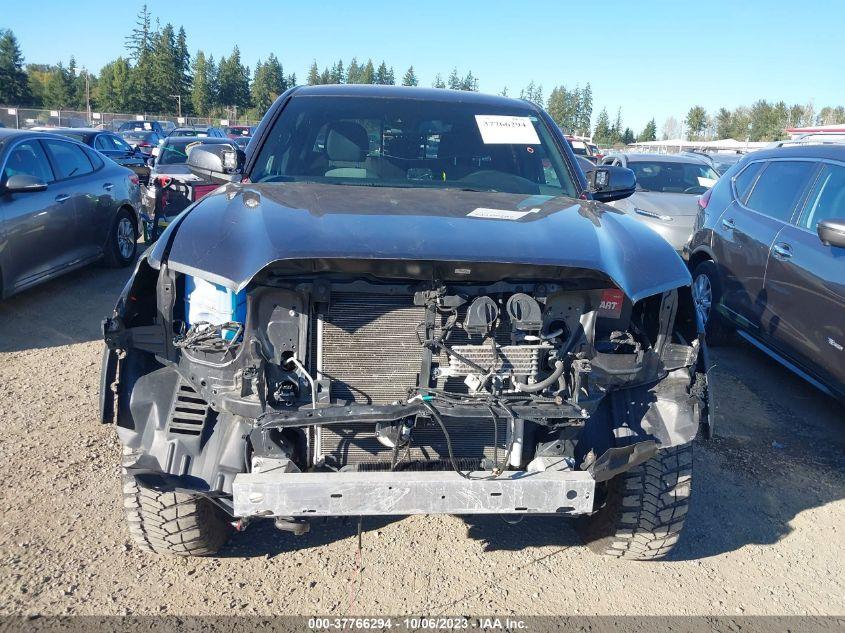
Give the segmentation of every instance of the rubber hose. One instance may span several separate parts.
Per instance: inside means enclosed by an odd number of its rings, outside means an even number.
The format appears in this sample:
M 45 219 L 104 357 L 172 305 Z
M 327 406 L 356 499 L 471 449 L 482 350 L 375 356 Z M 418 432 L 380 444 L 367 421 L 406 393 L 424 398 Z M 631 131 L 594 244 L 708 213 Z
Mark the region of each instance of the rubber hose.
M 537 393 L 553 385 L 560 377 L 564 371 L 564 364 L 562 360 L 557 360 L 552 374 L 540 382 L 529 384 L 516 382 L 516 390 L 520 392 L 529 393 Z

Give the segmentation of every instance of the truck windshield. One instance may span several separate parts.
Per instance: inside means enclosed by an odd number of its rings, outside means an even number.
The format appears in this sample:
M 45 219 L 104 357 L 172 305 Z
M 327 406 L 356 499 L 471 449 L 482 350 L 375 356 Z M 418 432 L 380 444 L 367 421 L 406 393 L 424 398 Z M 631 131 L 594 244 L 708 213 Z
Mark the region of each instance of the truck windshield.
M 454 188 L 512 193 L 575 196 L 577 190 L 565 162 L 545 123 L 528 107 L 400 98 L 303 96 L 295 96 L 284 109 L 265 142 L 249 175 L 251 182 L 281 182 L 302 181 L 350 185 L 425 188 Z

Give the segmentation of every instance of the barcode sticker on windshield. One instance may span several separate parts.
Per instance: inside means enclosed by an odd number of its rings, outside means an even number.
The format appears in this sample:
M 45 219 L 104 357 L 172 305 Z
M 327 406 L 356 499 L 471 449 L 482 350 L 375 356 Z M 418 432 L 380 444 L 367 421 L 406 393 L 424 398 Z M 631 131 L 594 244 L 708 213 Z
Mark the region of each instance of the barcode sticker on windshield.
M 492 115 L 474 115 L 484 144 L 516 144 L 539 145 L 540 141 L 531 119 L 527 117 Z
M 529 214 L 540 212 L 540 208 L 535 208 L 525 211 L 506 210 L 486 208 L 477 208 L 466 215 L 471 217 L 491 219 L 514 220 L 518 220 Z

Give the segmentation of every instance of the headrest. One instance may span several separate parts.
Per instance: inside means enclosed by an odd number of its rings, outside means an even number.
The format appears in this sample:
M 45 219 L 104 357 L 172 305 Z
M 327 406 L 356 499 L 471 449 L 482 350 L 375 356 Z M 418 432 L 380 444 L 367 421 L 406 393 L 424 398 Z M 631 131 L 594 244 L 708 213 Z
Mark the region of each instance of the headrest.
M 331 124 L 326 138 L 326 154 L 330 161 L 362 163 L 369 148 L 368 136 L 364 127 L 357 123 L 349 121 L 340 121 Z

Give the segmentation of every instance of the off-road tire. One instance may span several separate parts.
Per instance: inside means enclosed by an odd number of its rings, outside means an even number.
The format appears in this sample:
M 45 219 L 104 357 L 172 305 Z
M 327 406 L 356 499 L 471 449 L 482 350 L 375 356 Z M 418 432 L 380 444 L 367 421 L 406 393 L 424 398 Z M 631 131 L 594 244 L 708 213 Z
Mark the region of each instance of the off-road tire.
M 705 275 L 710 283 L 711 293 L 711 305 L 708 318 L 705 324 L 705 336 L 709 345 L 716 346 L 730 342 L 733 335 L 733 329 L 723 316 L 719 313 L 717 308 L 722 298 L 723 289 L 717 267 L 713 261 L 708 260 L 700 263 L 696 266 L 692 274 L 694 288 L 698 276 Z
M 233 530 L 225 512 L 207 499 L 197 495 L 173 492 L 162 492 L 145 487 L 138 482 L 137 478 L 122 469 L 122 496 L 129 532 L 137 547 L 147 552 L 185 556 L 207 556 L 215 554 L 228 540 Z
M 138 223 L 133 213 L 126 208 L 122 208 L 117 213 L 110 229 L 108 240 L 105 246 L 103 260 L 106 266 L 113 268 L 119 268 L 128 266 L 134 261 L 137 250 L 138 230 Z M 120 231 L 122 224 L 127 230 L 131 230 L 132 238 L 132 243 L 131 250 L 125 253 L 121 252 L 121 236 Z
M 618 476 L 609 482 L 605 504 L 598 513 L 579 521 L 579 530 L 586 544 L 595 552 L 611 557 L 635 560 L 653 560 L 665 557 L 678 542 L 690 502 L 693 448 L 691 444 L 660 450 L 655 457 L 629 471 Z

